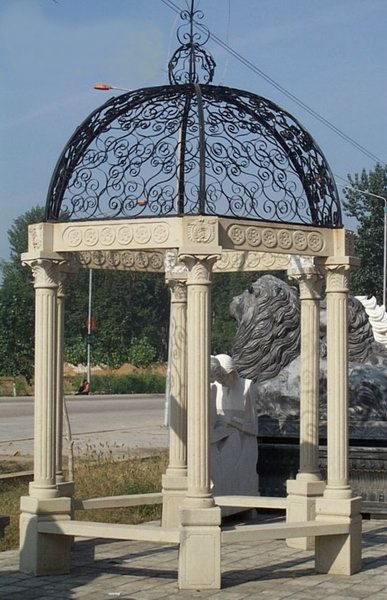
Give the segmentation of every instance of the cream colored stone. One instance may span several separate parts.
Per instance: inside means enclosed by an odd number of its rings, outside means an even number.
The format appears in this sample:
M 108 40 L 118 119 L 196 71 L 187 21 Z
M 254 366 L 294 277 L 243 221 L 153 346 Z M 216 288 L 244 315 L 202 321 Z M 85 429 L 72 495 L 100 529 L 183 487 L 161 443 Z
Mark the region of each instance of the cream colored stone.
M 300 225 L 287 224 L 285 229 L 283 224 L 259 222 L 253 222 L 246 220 L 240 220 L 234 222 L 224 218 L 219 218 L 219 242 L 223 249 L 245 251 L 256 251 L 283 254 L 300 254 L 314 256 L 329 256 L 334 254 L 335 243 L 341 251 L 342 245 L 335 234 L 335 230 L 327 229 L 315 229 Z
M 339 534 L 331 536 L 323 536 L 316 539 L 316 546 L 315 561 L 317 573 L 328 573 L 336 575 L 351 575 L 357 572 L 361 569 L 361 543 L 362 521 L 360 512 L 361 508 L 361 498 L 341 499 L 328 499 L 324 497 L 316 500 L 316 522 L 321 523 L 329 521 L 335 521 L 338 525 L 344 523 L 349 527 L 349 532 L 345 534 Z
M 70 498 L 62 498 L 40 499 L 32 497 L 21 497 L 20 533 L 20 551 L 19 558 L 21 571 L 35 575 L 62 574 L 68 573 L 70 568 L 70 561 L 71 539 L 60 536 L 52 536 L 39 533 L 39 524 L 47 520 L 66 521 L 70 519 L 71 503 Z
M 34 479 L 30 487 L 30 494 L 39 498 L 52 498 L 58 495 L 55 485 L 56 431 L 56 391 L 57 381 L 56 377 L 57 369 L 56 359 L 57 351 L 57 299 L 58 277 L 58 264 L 50 260 L 38 259 L 29 263 L 33 271 L 35 292 L 35 321 L 36 325 L 35 342 L 35 399 L 34 422 Z
M 359 503 L 350 499 L 347 468 L 347 438 L 346 320 L 347 270 L 359 262 L 350 255 L 350 241 L 346 231 L 203 216 L 186 216 L 182 218 L 56 223 L 42 223 L 30 227 L 29 250 L 21 259 L 29 262 L 35 271 L 36 303 L 36 359 L 35 478 L 31 486 L 31 496 L 22 499 L 21 533 L 22 547 L 21 562 L 23 570 L 37 574 L 64 572 L 68 569 L 69 545 L 72 535 L 111 537 L 177 543 L 180 538 L 179 585 L 180 589 L 220 589 L 220 508 L 215 506 L 210 490 L 208 437 L 210 288 L 212 267 L 218 259 L 218 272 L 288 268 L 291 255 L 314 256 L 328 273 L 328 484 L 323 497 L 317 497 L 323 486 L 315 469 L 317 445 L 315 404 L 316 398 L 316 299 L 308 281 L 301 283 L 304 288 L 303 354 L 307 373 L 301 385 L 301 402 L 309 407 L 302 413 L 301 436 L 305 443 L 301 453 L 301 469 L 296 481 L 288 483 L 291 519 L 303 519 L 276 526 L 252 526 L 222 533 L 224 541 L 249 539 L 302 538 L 317 537 L 316 554 L 316 569 L 349 574 L 359 569 L 361 528 Z M 55 483 L 55 461 L 60 479 L 61 468 L 56 451 L 56 404 L 61 384 L 56 375 L 59 370 L 56 317 L 61 318 L 61 309 L 57 307 L 57 268 L 64 258 L 59 251 L 85 267 L 151 271 L 163 271 L 162 257 L 173 252 L 178 260 L 175 269 L 184 260 L 187 270 L 188 306 L 187 324 L 188 372 L 187 494 L 180 510 L 181 529 L 167 527 L 148 529 L 144 528 L 69 521 L 69 498 L 58 498 Z M 174 432 L 181 432 L 173 441 L 169 471 L 163 478 L 164 501 L 169 513 L 175 515 L 185 492 L 184 424 L 178 409 L 174 414 Z M 224 505 L 231 506 L 237 499 L 224 499 Z M 65 494 L 64 483 L 59 482 L 58 489 Z M 316 520 L 311 516 L 315 499 Z M 177 394 L 179 404 L 184 395 L 181 390 Z
M 63 455 L 63 412 L 64 408 L 63 403 L 64 402 L 63 395 L 63 374 L 64 352 L 64 303 L 65 297 L 64 286 L 64 282 L 66 274 L 59 269 L 58 274 L 57 307 L 57 346 L 56 369 L 56 483 L 58 484 L 64 481 L 62 453 Z M 57 494 L 61 495 L 59 489 Z
M 320 369 L 319 308 L 321 281 L 321 277 L 309 259 L 308 262 L 294 261 L 292 266 L 287 275 L 299 282 L 300 292 L 301 315 L 300 384 L 300 466 L 296 481 L 288 481 L 287 489 L 288 493 L 287 521 L 309 521 L 315 518 L 315 496 L 323 493 L 325 485 L 320 482 L 318 448 L 319 450 L 319 381 Z M 314 538 L 295 538 L 286 542 L 291 547 L 310 550 L 314 548 Z
M 186 495 L 187 487 L 187 293 L 186 280 L 181 278 L 179 273 L 174 277 L 170 274 L 168 281 L 171 292 L 170 333 L 170 394 L 169 439 L 169 462 L 166 474 L 162 477 L 163 496 L 162 527 L 179 527 L 179 509 Z
M 181 510 L 181 521 L 178 578 L 179 589 L 185 590 L 194 589 L 198 590 L 215 589 L 221 589 L 220 551 L 221 529 L 220 531 L 221 512 L 219 507 L 208 508 L 190 509 L 185 508 Z

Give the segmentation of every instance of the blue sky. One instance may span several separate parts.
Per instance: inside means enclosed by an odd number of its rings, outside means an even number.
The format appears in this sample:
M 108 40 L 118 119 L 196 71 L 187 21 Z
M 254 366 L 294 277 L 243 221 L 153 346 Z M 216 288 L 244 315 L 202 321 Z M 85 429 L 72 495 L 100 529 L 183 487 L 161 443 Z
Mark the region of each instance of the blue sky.
M 99 92 L 93 89 L 94 82 L 103 81 L 132 89 L 167 83 L 166 64 L 176 45 L 176 15 L 159 0 L 0 0 L 0 149 L 0 258 L 8 258 L 9 251 L 6 233 L 14 218 L 37 204 L 44 204 L 50 178 L 58 156 L 75 128 L 90 112 L 109 98 L 112 92 Z M 386 100 L 387 92 L 386 62 L 387 52 L 387 0 L 200 0 L 199 7 L 205 11 L 205 24 L 219 37 L 318 112 L 383 160 L 387 159 L 386 144 L 387 118 Z M 249 90 L 270 99 L 289 111 L 305 125 L 321 147 L 334 173 L 341 176 L 374 167 L 375 162 L 342 140 L 261 78 L 242 65 L 222 49 L 211 43 L 207 45 L 218 64 L 214 82 Z M 186 0 L 173 0 L 177 5 L 184 6 Z

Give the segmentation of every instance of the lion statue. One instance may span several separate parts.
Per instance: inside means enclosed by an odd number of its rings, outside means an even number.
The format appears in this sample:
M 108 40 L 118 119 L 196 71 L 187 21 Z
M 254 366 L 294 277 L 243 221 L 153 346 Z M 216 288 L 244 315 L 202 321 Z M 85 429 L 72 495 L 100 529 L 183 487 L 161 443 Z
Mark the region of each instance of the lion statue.
M 232 356 L 240 376 L 253 380 L 258 385 L 258 410 L 260 414 L 266 413 L 279 418 L 297 417 L 299 406 L 300 303 L 297 289 L 276 277 L 271 275 L 263 275 L 241 294 L 233 299 L 230 305 L 230 313 L 237 323 L 237 330 L 234 342 Z M 361 302 L 354 297 L 348 296 L 348 339 L 350 415 L 355 419 L 363 421 L 369 418 L 387 420 L 387 351 L 381 344 L 375 341 L 367 313 Z M 320 386 L 321 416 L 323 420 L 326 412 L 326 302 L 324 298 L 320 304 Z

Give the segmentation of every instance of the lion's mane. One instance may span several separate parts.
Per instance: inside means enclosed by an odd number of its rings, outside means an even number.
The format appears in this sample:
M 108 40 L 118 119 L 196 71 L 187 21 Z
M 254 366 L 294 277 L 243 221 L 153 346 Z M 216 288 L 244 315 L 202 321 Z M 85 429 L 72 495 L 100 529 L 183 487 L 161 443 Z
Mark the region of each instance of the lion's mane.
M 299 354 L 300 336 L 300 305 L 297 290 L 279 279 L 271 275 L 264 275 L 251 285 L 248 290 L 233 299 L 230 306 L 230 314 L 236 319 L 238 326 L 234 342 L 232 355 L 239 374 L 256 382 L 261 382 L 274 377 Z

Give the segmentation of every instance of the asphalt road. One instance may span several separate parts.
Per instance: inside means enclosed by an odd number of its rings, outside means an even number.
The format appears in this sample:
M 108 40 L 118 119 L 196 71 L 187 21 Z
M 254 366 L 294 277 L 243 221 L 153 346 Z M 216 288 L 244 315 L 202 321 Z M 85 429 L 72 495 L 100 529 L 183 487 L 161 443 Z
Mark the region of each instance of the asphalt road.
M 144 449 L 168 447 L 168 432 L 164 424 L 164 395 L 128 395 L 102 396 L 94 395 L 84 397 L 66 396 L 66 400 L 75 447 L 79 453 L 91 448 L 102 450 L 110 449 L 115 452 L 126 451 L 139 451 Z M 13 455 L 17 453 L 30 456 L 33 452 L 33 398 L 28 397 L 0 398 L 0 455 Z

